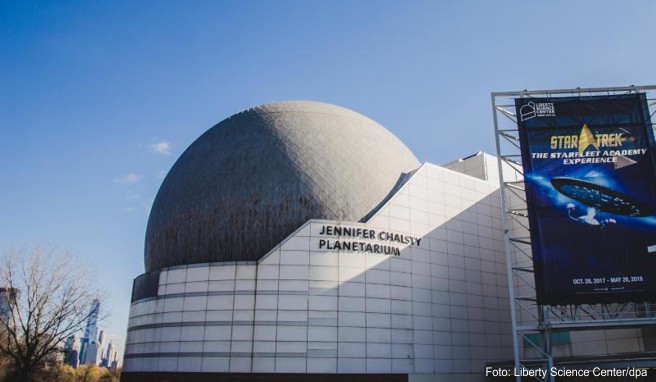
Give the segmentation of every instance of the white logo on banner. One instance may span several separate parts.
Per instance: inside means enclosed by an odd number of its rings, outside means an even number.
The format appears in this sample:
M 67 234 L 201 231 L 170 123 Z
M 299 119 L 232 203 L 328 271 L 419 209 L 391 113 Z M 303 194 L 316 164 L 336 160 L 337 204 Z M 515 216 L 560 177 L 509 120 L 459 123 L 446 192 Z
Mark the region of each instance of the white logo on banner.
M 555 108 L 553 103 L 535 103 L 531 101 L 524 105 L 520 109 L 520 120 L 523 121 L 537 117 L 555 117 Z

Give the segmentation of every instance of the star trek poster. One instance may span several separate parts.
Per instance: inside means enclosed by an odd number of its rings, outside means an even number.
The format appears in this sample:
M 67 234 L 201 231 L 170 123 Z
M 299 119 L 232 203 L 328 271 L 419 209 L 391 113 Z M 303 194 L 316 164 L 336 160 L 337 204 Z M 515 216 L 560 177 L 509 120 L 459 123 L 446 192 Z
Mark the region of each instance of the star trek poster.
M 521 98 L 515 99 L 524 172 L 538 303 L 544 305 L 583 304 L 656 300 L 656 168 L 654 135 L 645 94 L 550 98 Z

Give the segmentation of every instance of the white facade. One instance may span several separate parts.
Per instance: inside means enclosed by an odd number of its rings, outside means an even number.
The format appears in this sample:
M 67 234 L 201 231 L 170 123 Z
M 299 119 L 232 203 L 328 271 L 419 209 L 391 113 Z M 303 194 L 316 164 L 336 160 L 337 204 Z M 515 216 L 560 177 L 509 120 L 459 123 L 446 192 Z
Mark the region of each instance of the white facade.
M 160 272 L 158 296 L 135 301 L 131 306 L 123 372 L 322 373 L 395 373 L 419 376 L 465 374 L 481 379 L 486 362 L 512 359 L 512 341 L 498 180 L 486 181 L 430 164 L 423 164 L 367 223 L 310 220 L 257 262 L 195 264 L 168 268 Z M 400 255 L 384 255 L 358 250 L 327 249 L 326 241 L 341 241 L 393 246 L 400 249 Z M 374 238 L 320 234 L 322 230 L 332 225 L 374 231 Z M 380 240 L 382 232 L 420 239 L 415 245 Z
M 101 362 L 102 348 L 102 344 L 95 340 L 88 344 L 86 349 L 85 358 L 83 364 L 88 365 L 94 365 L 99 366 Z

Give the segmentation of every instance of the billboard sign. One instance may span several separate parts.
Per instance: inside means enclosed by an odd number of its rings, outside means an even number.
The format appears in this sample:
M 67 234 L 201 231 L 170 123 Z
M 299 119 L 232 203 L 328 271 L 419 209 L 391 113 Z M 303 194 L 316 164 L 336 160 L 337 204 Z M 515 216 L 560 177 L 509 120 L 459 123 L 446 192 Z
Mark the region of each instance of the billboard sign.
M 519 98 L 515 100 L 524 172 L 538 304 L 552 305 L 656 300 L 656 147 L 645 94 L 550 98 Z

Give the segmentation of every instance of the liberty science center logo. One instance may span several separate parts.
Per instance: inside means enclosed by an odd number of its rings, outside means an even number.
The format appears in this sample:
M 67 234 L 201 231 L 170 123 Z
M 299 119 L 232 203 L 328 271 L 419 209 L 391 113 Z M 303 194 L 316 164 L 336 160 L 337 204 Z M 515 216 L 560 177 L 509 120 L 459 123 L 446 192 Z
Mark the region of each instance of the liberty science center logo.
M 525 121 L 537 117 L 555 117 L 555 108 L 553 103 L 535 103 L 531 101 L 524 105 L 520 109 L 520 117 L 521 121 Z

